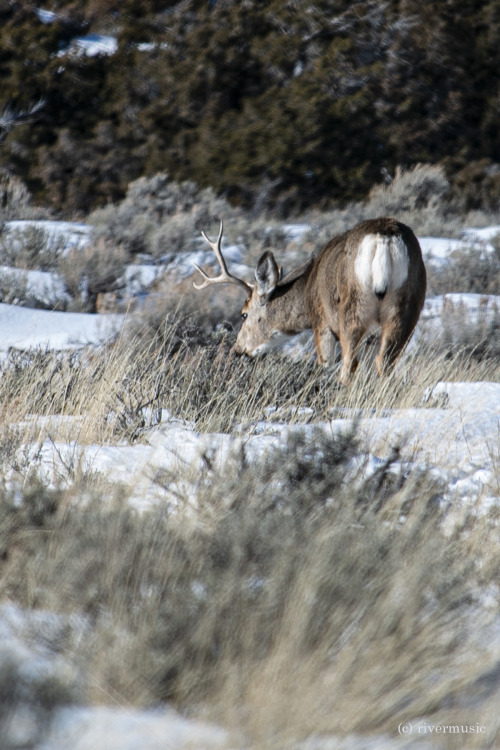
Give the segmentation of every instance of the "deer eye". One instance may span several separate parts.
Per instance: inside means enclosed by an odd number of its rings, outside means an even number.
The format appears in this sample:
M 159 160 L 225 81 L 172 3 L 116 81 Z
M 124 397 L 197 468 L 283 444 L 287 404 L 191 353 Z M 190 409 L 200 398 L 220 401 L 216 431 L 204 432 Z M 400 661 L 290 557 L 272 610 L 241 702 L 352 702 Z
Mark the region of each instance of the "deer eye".
M 247 319 L 248 315 L 246 312 L 242 312 L 241 315 L 241 317 L 243 321 Z

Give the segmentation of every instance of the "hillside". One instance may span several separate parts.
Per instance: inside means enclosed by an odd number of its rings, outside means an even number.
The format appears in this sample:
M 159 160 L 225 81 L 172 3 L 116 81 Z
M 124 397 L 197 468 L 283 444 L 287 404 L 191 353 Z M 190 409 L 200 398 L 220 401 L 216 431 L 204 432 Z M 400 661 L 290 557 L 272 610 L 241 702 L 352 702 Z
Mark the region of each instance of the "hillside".
M 23 178 L 39 203 L 69 215 L 122 199 L 131 180 L 166 170 L 175 181 L 191 180 L 228 198 L 233 205 L 271 209 L 281 217 L 309 207 L 326 207 L 364 198 L 374 184 L 393 179 L 397 165 L 440 164 L 451 182 L 452 196 L 465 209 L 497 210 L 500 179 L 499 79 L 500 61 L 500 16 L 497 1 L 476 3 L 453 0 L 431 6 L 414 1 L 340 0 L 270 2 L 222 0 L 203 2 L 57 0 L 40 7 L 28 0 L 22 3 L 3 3 L 0 12 L 0 71 L 2 78 L 2 105 L 25 110 L 42 99 L 45 105 L 37 121 L 11 130 L 0 148 L 0 166 Z

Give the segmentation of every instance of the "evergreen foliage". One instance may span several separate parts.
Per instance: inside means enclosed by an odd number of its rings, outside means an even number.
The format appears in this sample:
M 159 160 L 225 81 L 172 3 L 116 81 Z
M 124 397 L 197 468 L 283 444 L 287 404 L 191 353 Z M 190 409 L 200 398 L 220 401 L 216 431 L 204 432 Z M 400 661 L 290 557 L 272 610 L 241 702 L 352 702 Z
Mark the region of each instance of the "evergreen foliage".
M 15 128 L 0 147 L 0 166 L 22 178 L 36 197 L 61 211 L 85 211 L 122 197 L 130 180 L 167 170 L 175 181 L 191 180 L 229 198 L 234 203 L 258 208 L 272 206 L 281 212 L 360 199 L 399 164 L 410 167 L 420 163 L 442 164 L 466 207 L 498 208 L 500 183 L 500 10 L 496 0 L 479 3 L 466 0 L 429 4 L 408 0 L 288 0 L 142 1 L 52 0 L 43 7 L 55 13 L 52 19 L 42 18 L 34 2 L 2 4 L 0 11 L 0 73 L 2 77 L 2 104 L 24 108 L 43 97 L 46 103 L 40 121 Z M 71 39 L 90 32 L 114 34 L 119 42 L 116 54 L 89 56 L 72 53 Z

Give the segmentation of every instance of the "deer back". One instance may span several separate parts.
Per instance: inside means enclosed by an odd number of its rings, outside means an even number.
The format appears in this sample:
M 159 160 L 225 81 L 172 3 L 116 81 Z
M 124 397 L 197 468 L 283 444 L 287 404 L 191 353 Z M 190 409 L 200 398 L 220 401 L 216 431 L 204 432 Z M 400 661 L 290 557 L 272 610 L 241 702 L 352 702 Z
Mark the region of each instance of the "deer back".
M 412 230 L 406 225 L 390 217 L 361 222 L 351 230 L 335 237 L 325 245 L 316 258 L 305 285 L 305 300 L 313 330 L 326 324 L 338 335 L 339 328 L 357 325 L 367 329 L 380 323 L 380 313 L 381 305 L 395 315 L 404 315 L 417 321 L 425 299 L 426 277 L 420 246 Z

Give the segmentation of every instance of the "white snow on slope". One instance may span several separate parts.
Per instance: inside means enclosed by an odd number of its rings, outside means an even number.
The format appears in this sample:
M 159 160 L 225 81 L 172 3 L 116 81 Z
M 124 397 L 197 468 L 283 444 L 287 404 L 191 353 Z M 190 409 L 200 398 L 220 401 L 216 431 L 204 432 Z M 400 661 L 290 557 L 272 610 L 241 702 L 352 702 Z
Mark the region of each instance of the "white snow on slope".
M 93 315 L 81 313 L 75 313 L 55 312 L 28 308 L 0 303 L 0 351 L 5 351 L 12 347 L 24 350 L 37 347 L 61 350 L 80 347 L 89 344 L 99 344 L 116 335 L 123 323 L 123 315 Z
M 427 298 L 424 305 L 421 316 L 421 321 L 430 319 L 434 319 L 439 322 L 442 312 L 447 309 L 461 310 L 466 314 L 467 318 L 470 322 L 477 322 L 478 318 L 482 315 L 490 317 L 500 311 L 500 296 L 494 295 L 486 295 L 471 293 L 450 293 L 440 296 Z
M 159 709 L 155 711 L 132 711 L 125 708 L 93 707 L 79 707 L 59 710 L 46 744 L 40 750 L 52 748 L 78 750 L 152 750 L 207 750 L 227 747 L 228 736 L 224 730 L 215 726 L 182 717 L 171 709 Z
M 489 253 L 494 251 L 493 246 L 486 240 L 495 235 L 496 233 L 488 235 L 487 233 L 475 234 L 482 230 L 470 230 L 470 234 L 464 234 L 462 239 L 450 239 L 431 237 L 420 237 L 419 241 L 424 259 L 424 261 L 442 265 L 447 263 L 450 257 L 460 251 L 464 252 L 472 246 L 480 247 Z
M 413 463 L 424 465 L 440 476 L 448 488 L 445 494 L 448 499 L 461 499 L 465 502 L 474 502 L 479 498 L 485 510 L 491 503 L 500 504 L 500 486 L 498 482 L 500 420 L 500 383 L 439 383 L 423 395 L 423 406 L 429 408 L 396 410 L 384 418 L 361 419 L 361 429 L 372 449 L 401 445 L 401 455 Z
M 488 241 L 497 236 L 500 236 L 500 225 L 493 225 L 488 227 L 478 228 L 467 228 L 462 232 L 462 236 L 467 239 L 471 239 L 473 241 L 479 241 L 487 243 Z
M 36 9 L 35 11 L 40 21 L 45 24 L 51 24 L 56 20 L 57 16 L 55 12 L 50 11 L 42 9 Z

